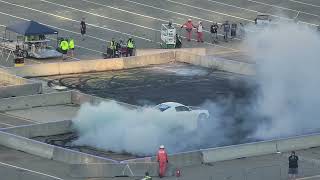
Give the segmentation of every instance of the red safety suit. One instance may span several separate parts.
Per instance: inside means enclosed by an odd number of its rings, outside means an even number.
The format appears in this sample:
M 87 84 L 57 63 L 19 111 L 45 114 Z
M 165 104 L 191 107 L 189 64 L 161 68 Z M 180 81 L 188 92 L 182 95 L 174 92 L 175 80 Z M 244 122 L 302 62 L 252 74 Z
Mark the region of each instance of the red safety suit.
M 159 149 L 158 153 L 157 154 L 157 160 L 159 163 L 159 175 L 160 177 L 164 177 L 165 175 L 168 162 L 168 156 L 165 150 L 166 149 Z
M 187 38 L 189 42 L 191 39 L 192 33 L 192 29 L 196 26 L 193 25 L 192 21 L 188 21 L 182 25 L 181 28 L 184 27 L 185 27 L 187 34 Z

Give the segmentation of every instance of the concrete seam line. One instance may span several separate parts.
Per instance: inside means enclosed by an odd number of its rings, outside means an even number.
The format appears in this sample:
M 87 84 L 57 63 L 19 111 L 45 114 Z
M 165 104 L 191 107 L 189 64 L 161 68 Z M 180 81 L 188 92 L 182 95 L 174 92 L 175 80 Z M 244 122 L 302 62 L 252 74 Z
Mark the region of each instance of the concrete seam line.
M 22 170 L 26 171 L 40 175 L 41 175 L 52 178 L 58 180 L 64 180 L 58 177 L 43 173 L 36 171 L 35 171 L 28 169 L 20 167 L 5 163 L 1 162 L 0 163 L 0 164 L 6 166 Z

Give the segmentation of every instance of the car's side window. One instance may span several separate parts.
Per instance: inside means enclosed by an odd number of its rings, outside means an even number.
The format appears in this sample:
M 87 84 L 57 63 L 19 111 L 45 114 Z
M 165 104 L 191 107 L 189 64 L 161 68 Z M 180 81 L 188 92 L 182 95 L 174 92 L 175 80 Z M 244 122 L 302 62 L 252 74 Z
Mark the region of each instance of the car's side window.
M 184 106 L 178 106 L 174 108 L 176 109 L 175 110 L 178 112 L 186 111 L 190 111 L 190 109 L 188 107 Z

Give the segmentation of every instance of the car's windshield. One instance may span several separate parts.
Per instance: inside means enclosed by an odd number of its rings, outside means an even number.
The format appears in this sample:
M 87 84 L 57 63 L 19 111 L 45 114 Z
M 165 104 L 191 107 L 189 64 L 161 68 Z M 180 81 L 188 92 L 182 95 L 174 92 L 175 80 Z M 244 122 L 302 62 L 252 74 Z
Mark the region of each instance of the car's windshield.
M 156 107 L 156 108 L 163 112 L 164 111 L 170 108 L 170 106 L 165 104 L 161 104 L 157 106 Z

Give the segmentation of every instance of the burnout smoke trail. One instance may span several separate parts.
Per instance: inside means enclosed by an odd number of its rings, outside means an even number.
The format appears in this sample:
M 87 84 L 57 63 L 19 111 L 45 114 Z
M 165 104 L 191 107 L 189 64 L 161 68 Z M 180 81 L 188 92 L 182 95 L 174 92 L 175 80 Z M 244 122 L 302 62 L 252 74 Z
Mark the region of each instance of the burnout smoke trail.
M 319 94 L 320 88 L 320 70 L 319 72 L 320 63 L 319 59 L 320 55 L 319 47 L 320 43 L 319 33 L 308 27 L 289 22 L 285 23 L 281 22 L 274 26 L 268 27 L 260 33 L 248 36 L 246 43 L 251 50 L 251 54 L 257 62 L 257 82 L 260 87 L 260 97 L 256 100 L 257 112 L 261 115 L 269 117 L 270 120 L 260 124 L 255 134 L 255 137 L 266 139 L 291 136 L 315 132 L 320 125 L 319 119 L 320 115 L 318 108 L 320 104 L 320 98 Z

